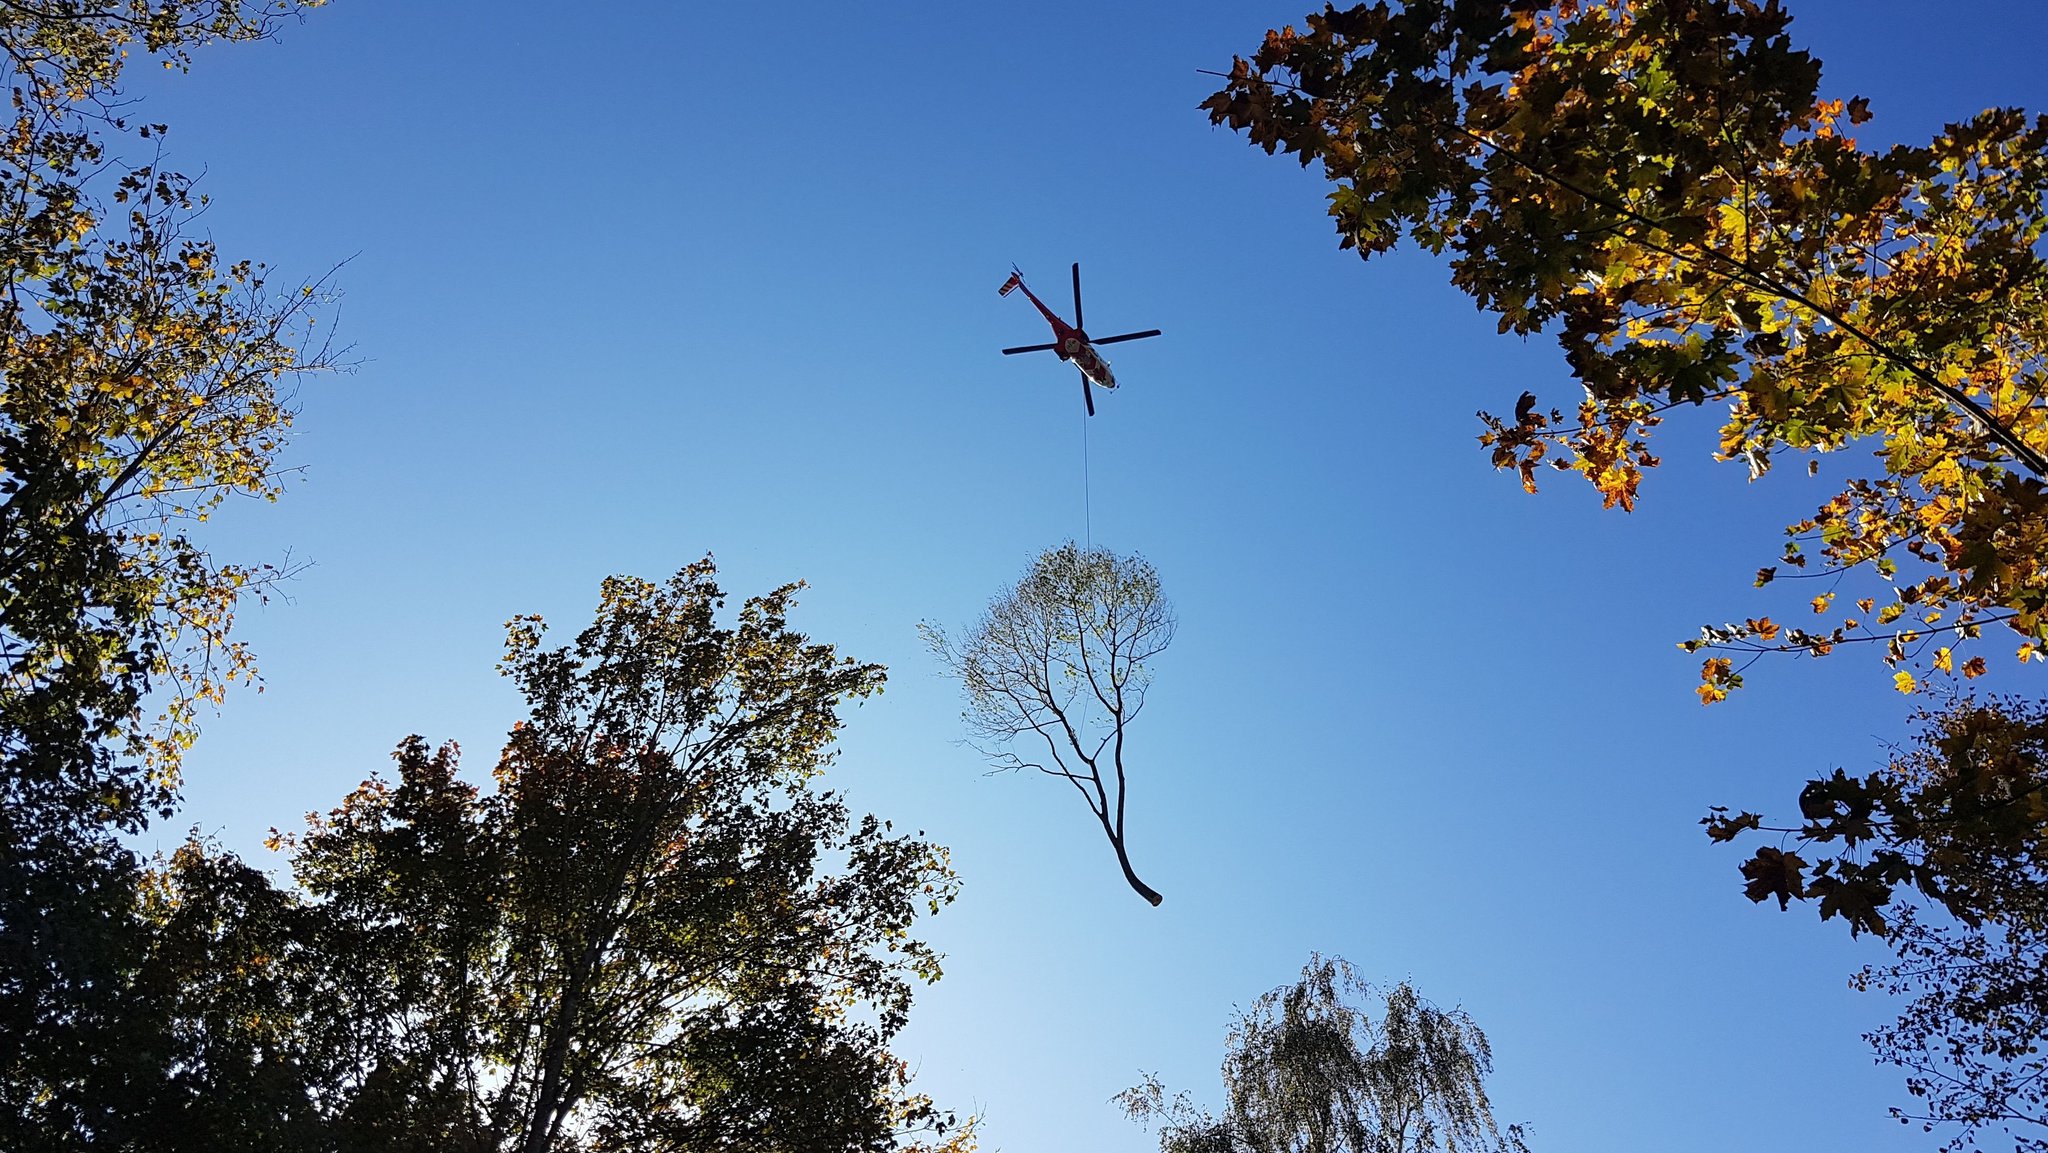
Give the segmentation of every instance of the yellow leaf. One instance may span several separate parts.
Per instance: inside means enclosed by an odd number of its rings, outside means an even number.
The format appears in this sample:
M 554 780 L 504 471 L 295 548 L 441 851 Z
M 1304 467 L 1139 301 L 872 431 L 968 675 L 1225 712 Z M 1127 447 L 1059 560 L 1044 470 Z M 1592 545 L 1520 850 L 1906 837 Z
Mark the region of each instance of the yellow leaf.
M 1933 663 L 1935 667 L 1945 673 L 1953 673 L 1952 652 L 1949 647 L 1940 647 L 1935 653 Z
M 1896 688 L 1900 693 L 1907 694 L 1914 692 L 1917 686 L 1916 680 L 1910 672 L 1902 670 L 1895 674 L 1894 683 Z

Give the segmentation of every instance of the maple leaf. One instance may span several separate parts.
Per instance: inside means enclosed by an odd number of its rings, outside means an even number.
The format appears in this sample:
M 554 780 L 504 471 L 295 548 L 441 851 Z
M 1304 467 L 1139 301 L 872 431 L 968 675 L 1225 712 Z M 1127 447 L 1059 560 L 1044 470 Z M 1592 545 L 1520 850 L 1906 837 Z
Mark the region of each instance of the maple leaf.
M 1829 876 L 1819 876 L 1809 882 L 1807 895 L 1819 899 L 1819 915 L 1824 921 L 1839 915 L 1847 922 L 1852 936 L 1868 931 L 1880 935 L 1885 933 L 1888 924 L 1879 909 L 1891 899 L 1890 887 L 1865 879 L 1845 879 Z
M 1785 852 L 1773 847 L 1758 848 L 1752 859 L 1741 866 L 1741 874 L 1746 880 L 1744 894 L 1755 903 L 1771 897 L 1777 897 L 1781 910 L 1788 908 L 1790 899 L 1806 897 L 1806 890 L 1803 877 L 1804 861 L 1797 853 Z

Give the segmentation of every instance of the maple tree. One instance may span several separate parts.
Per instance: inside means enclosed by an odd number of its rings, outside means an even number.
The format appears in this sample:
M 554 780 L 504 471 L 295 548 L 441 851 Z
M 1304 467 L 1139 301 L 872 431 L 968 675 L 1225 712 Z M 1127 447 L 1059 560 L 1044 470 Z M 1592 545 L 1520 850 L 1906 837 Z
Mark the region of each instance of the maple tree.
M 1866 101 L 1821 98 L 1819 63 L 1789 41 L 1790 14 L 1774 0 L 1412 0 L 1328 8 L 1268 37 L 1203 107 L 1260 147 L 1323 165 L 1341 245 L 1370 258 L 1407 238 L 1450 259 L 1452 282 L 1497 316 L 1502 333 L 1554 333 L 1585 396 L 1566 414 L 1525 393 L 1510 417 L 1482 416 L 1492 459 L 1533 491 L 1544 468 L 1581 473 L 1612 507 L 1634 508 L 1655 430 L 1673 409 L 1724 404 L 1717 454 L 1760 477 L 1787 456 L 1861 455 L 1838 491 L 1790 529 L 1783 555 L 1756 579 L 1857 577 L 1870 587 L 1838 601 L 1832 582 L 1809 605 L 1835 622 L 1800 628 L 1762 617 L 1705 629 L 1686 646 L 1705 653 L 1699 694 L 1710 703 L 1742 683 L 1742 663 L 1768 651 L 1825 655 L 1846 644 L 1874 647 L 1902 692 L 1935 678 L 1980 676 L 1990 659 L 1965 652 L 1992 625 L 2018 633 L 2020 661 L 2038 658 L 2048 626 L 2048 272 L 2038 247 L 2048 223 L 2048 121 L 1997 108 L 1952 125 L 1927 145 L 1864 150 L 1848 132 L 1870 116 Z
M 1227 1103 L 1221 1117 L 1204 1111 L 1184 1093 L 1171 1096 L 1155 1075 L 1117 1098 L 1134 1121 L 1159 1124 L 1160 1153 L 1453 1153 L 1526 1153 L 1520 1127 L 1499 1128 L 1483 1085 L 1491 1070 L 1491 1049 L 1484 1034 L 1465 1012 L 1437 1008 L 1404 982 L 1382 992 L 1363 982 L 1343 959 L 1312 955 L 1299 980 L 1264 993 L 1233 1023 L 1222 1068 Z
M 1104 831 L 1129 886 L 1156 908 L 1164 898 L 1136 876 L 1126 848 L 1126 731 L 1143 709 L 1150 682 L 1149 662 L 1169 646 L 1177 626 L 1154 569 L 1139 556 L 1121 557 L 1103 548 L 1081 548 L 1070 541 L 1039 556 L 1018 583 L 995 598 L 981 618 L 956 640 L 935 624 L 919 626 L 931 650 L 962 685 L 968 703 L 965 718 L 997 770 L 1033 770 L 1072 784 Z
M 1341 245 L 1370 258 L 1407 239 L 1449 258 L 1452 282 L 1497 316 L 1502 333 L 1554 333 L 1584 397 L 1563 412 L 1524 392 L 1508 417 L 1483 414 L 1482 444 L 1532 492 L 1547 469 L 1582 474 L 1610 507 L 1634 508 L 1658 428 L 1677 411 L 1716 404 L 1726 411 L 1714 452 L 1758 480 L 1788 459 L 1848 461 L 1839 489 L 1788 529 L 1784 553 L 1755 574 L 1758 587 L 1824 581 L 1792 611 L 1824 622 L 1804 627 L 1764 615 L 1706 629 L 1683 645 L 1703 657 L 1698 695 L 1711 704 L 1741 685 L 1746 666 L 1769 652 L 1825 656 L 1848 645 L 1876 651 L 1901 693 L 1948 692 L 1992 668 L 1991 629 L 2016 637 L 2016 664 L 2041 660 L 2048 626 L 2048 278 L 2040 247 L 2048 225 L 2048 120 L 1995 108 L 1948 126 L 1928 144 L 1864 149 L 1851 134 L 1872 115 L 1865 100 L 1822 97 L 1819 62 L 1791 43 L 1791 14 L 1776 0 L 1409 0 L 1327 9 L 1268 37 L 1203 107 L 1261 147 L 1323 165 Z M 1880 1056 L 1906 1067 L 1922 1121 L 1960 1125 L 1959 1146 L 1990 1126 L 2037 1126 L 2045 1117 L 2034 1051 L 2045 1031 L 2037 847 L 2048 822 L 2040 791 L 2041 705 L 1962 700 L 1922 716 L 1922 742 L 1876 773 L 1811 779 L 1798 797 L 1802 821 L 1753 851 L 1741 869 L 1752 900 L 1811 900 L 1820 916 L 1884 938 L 1899 959 L 1857 980 L 1911 998 L 1897 1024 L 1870 1034 Z M 1705 822 L 1717 841 L 1768 830 L 1758 814 L 1717 810 Z

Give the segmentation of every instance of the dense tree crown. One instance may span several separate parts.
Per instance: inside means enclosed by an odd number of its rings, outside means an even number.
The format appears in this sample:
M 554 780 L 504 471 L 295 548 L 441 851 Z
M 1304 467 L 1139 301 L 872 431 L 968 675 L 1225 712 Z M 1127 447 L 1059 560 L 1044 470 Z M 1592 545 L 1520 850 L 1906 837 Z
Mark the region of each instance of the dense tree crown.
M 882 1153 L 923 1135 L 964 1153 L 972 1135 L 908 1086 L 908 1070 L 887 1048 L 909 1011 L 913 984 L 938 978 L 938 956 L 909 934 L 915 920 L 951 901 L 956 887 L 944 848 L 853 812 L 820 783 L 845 704 L 878 691 L 883 670 L 845 659 L 787 626 L 793 587 L 746 601 L 731 625 L 717 620 L 723 599 L 708 560 L 664 583 L 608 580 L 596 621 L 566 646 L 548 647 L 538 618 L 513 621 L 504 668 L 526 694 L 529 715 L 513 728 L 488 789 L 461 779 L 456 749 L 409 738 L 398 747 L 396 778 L 373 777 L 300 834 L 275 834 L 299 887 L 282 889 L 233 856 L 196 841 L 156 864 L 140 887 L 137 934 L 116 973 L 126 1012 L 104 1055 L 120 1056 L 61 1111 L 46 1102 L 10 1149 L 470 1150 L 479 1153 Z
M 931 623 L 920 626 L 931 650 L 964 687 L 968 724 L 997 770 L 1034 770 L 1072 784 L 1102 828 L 1130 887 L 1155 907 L 1164 899 L 1135 875 L 1126 847 L 1126 730 L 1142 711 L 1150 682 L 1149 662 L 1170 644 L 1177 624 L 1153 568 L 1140 557 L 1120 557 L 1105 549 L 1080 547 L 1070 542 L 1042 554 L 1017 584 L 994 599 L 983 616 L 956 641 Z
M 530 715 L 511 732 L 488 795 L 456 778 L 454 754 L 413 739 L 400 748 L 398 782 L 371 781 L 291 845 L 294 871 L 325 921 L 330 1010 L 347 1023 L 339 1074 L 356 1103 L 337 1119 L 344 1133 L 399 1135 L 419 1147 L 512 1150 L 889 1149 L 899 1128 L 940 1124 L 929 1102 L 903 1094 L 904 1071 L 885 1050 L 910 1007 L 910 980 L 937 978 L 937 956 L 906 934 L 915 915 L 952 899 L 944 849 L 851 814 L 835 794 L 813 788 L 839 727 L 838 706 L 878 691 L 883 670 L 844 659 L 787 627 L 793 586 L 747 601 L 731 628 L 715 620 L 723 598 L 707 560 L 662 585 L 617 578 L 606 582 L 597 620 L 566 647 L 546 648 L 538 619 L 513 621 L 503 668 L 527 697 Z
M 1785 457 L 1852 453 L 1841 489 L 1790 530 L 1783 556 L 1756 578 L 1856 576 L 1846 596 L 1831 579 L 1797 610 L 1832 620 L 1800 628 L 1762 617 L 1706 630 L 1687 647 L 1707 651 L 1699 693 L 1711 703 L 1742 682 L 1736 662 L 1770 650 L 1824 655 L 1840 645 L 1870 643 L 1904 692 L 1931 676 L 1982 674 L 1987 656 L 1962 652 L 1987 624 L 2019 633 L 2019 660 L 2037 659 L 2048 626 L 2048 268 L 2038 247 L 2048 223 L 2048 121 L 1991 109 L 1952 126 L 1930 144 L 1870 152 L 1847 133 L 1870 116 L 1865 101 L 1821 99 L 1819 64 L 1788 39 L 1789 16 L 1775 0 L 1409 0 L 1330 8 L 1268 38 L 1204 107 L 1259 146 L 1323 165 L 1341 244 L 1371 258 L 1406 237 L 1451 259 L 1452 280 L 1513 333 L 1554 332 L 1585 395 L 1566 415 L 1525 395 L 1511 417 L 1487 417 L 1483 443 L 1532 490 L 1543 466 L 1582 473 L 1612 506 L 1634 507 L 1653 431 L 1672 409 L 1720 402 L 1728 413 L 1716 451 L 1759 477 Z

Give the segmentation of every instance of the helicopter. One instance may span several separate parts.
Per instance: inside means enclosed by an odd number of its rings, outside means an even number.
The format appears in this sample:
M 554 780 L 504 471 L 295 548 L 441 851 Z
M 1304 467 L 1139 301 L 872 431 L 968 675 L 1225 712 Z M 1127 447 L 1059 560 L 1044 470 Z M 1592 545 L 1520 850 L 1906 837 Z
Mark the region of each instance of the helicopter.
M 1053 350 L 1060 359 L 1074 362 L 1081 374 L 1087 415 L 1093 416 L 1092 386 L 1114 389 L 1117 383 L 1107 361 L 1097 350 L 1096 346 L 1146 338 L 1161 335 L 1161 330 L 1155 329 L 1095 339 L 1088 336 L 1083 329 L 1079 262 L 1072 265 L 1075 312 L 1075 322 L 1070 326 L 1050 309 L 1025 285 L 1021 272 L 1013 266 L 1012 274 L 999 289 L 999 295 L 1006 296 L 1014 290 L 1021 290 L 1053 328 L 1055 342 L 1001 349 L 1003 355 Z

